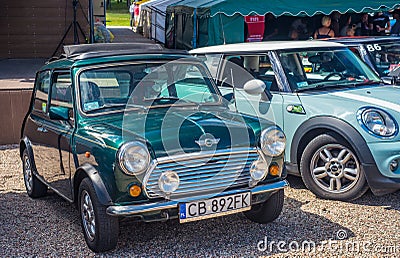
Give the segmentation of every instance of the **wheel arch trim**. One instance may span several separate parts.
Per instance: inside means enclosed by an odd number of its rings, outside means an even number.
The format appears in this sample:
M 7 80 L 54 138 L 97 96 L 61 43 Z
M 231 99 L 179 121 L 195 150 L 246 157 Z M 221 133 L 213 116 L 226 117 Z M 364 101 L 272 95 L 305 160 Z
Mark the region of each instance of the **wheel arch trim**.
M 22 160 L 23 152 L 26 148 L 29 157 L 31 161 L 33 168 L 34 168 L 33 171 L 37 176 L 37 173 L 35 161 L 33 153 L 33 151 L 31 143 L 28 137 L 24 136 L 20 141 L 19 147 L 20 155 L 21 160 Z
M 79 195 L 78 190 L 79 192 L 79 186 L 82 180 L 86 177 L 90 179 L 92 183 L 99 201 L 103 205 L 108 206 L 113 204 L 112 200 L 103 181 L 96 168 L 87 163 L 77 168 L 76 172 L 72 181 L 73 187 L 73 197 L 76 202 Z
M 299 146 L 305 135 L 315 130 L 327 130 L 332 131 L 338 134 L 346 141 L 350 144 L 352 148 L 356 153 L 357 156 L 360 160 L 361 164 L 372 164 L 376 165 L 373 157 L 365 140 L 355 128 L 346 122 L 334 117 L 323 116 L 319 117 L 315 117 L 308 120 L 299 126 L 294 135 L 291 146 L 290 153 L 290 162 L 293 164 L 298 164 Z

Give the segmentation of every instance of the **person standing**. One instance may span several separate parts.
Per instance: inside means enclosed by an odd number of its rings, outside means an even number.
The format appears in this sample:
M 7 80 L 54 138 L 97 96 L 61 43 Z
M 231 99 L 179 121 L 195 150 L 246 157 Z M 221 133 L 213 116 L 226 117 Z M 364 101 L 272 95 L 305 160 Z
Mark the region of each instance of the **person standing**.
M 397 9 L 392 12 L 393 17 L 396 21 L 392 28 L 391 27 L 390 34 L 392 36 L 400 36 L 400 9 Z
M 356 31 L 355 35 L 358 36 L 370 36 L 371 34 L 373 25 L 372 24 L 369 20 L 370 18 L 368 13 L 363 13 L 365 14 L 362 14 L 360 22 L 356 24 Z
M 331 24 L 330 27 L 333 31 L 335 36 L 338 36 L 340 32 L 340 25 L 341 13 L 337 11 L 333 11 L 330 16 L 331 20 Z
M 377 14 L 373 16 L 372 22 L 373 26 L 373 35 L 376 36 L 382 36 L 386 35 L 385 31 L 388 30 L 390 31 L 390 22 L 389 17 L 382 12 L 378 12 Z
M 135 1 L 134 6 L 134 14 L 135 18 L 134 16 L 135 22 L 135 26 L 138 26 L 139 21 L 139 17 L 140 9 L 139 11 L 139 6 Z
M 321 21 L 322 27 L 318 28 L 315 32 L 314 35 L 314 39 L 318 39 L 331 38 L 335 36 L 333 29 L 331 29 L 331 18 L 328 16 L 323 16 Z
M 267 13 L 265 16 L 265 25 L 263 39 L 262 39 L 263 41 L 274 40 L 276 37 L 279 31 L 278 30 L 278 25 L 277 21 L 275 17 L 272 13 Z
M 135 15 L 134 10 L 135 2 L 133 1 L 129 7 L 130 19 L 130 27 L 133 28 L 134 26 L 133 27 L 135 20 Z

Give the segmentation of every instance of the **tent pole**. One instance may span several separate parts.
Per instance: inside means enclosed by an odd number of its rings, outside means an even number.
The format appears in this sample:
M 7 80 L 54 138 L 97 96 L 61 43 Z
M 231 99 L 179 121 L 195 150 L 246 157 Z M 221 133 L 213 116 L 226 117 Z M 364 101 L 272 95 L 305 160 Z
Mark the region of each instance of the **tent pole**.
M 89 0 L 89 23 L 90 27 L 89 38 L 89 43 L 94 43 L 94 15 L 93 4 L 93 0 Z
M 194 8 L 193 17 L 193 35 L 192 46 L 194 50 L 197 46 L 197 41 L 196 43 L 197 35 L 197 8 Z
M 222 19 L 222 13 L 218 13 L 221 15 L 219 15 L 220 19 L 222 33 L 223 39 L 223 43 L 225 46 L 226 43 L 224 31 Z

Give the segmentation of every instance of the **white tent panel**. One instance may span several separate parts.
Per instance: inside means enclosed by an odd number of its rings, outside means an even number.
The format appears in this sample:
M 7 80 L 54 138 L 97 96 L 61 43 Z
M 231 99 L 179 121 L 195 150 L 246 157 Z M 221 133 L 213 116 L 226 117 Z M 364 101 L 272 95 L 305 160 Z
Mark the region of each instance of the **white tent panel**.
M 148 35 L 152 39 L 154 39 L 160 42 L 165 43 L 165 28 L 166 10 L 169 5 L 177 3 L 183 0 L 151 0 L 140 5 L 140 16 L 144 16 L 148 15 L 150 20 L 150 25 L 149 29 L 150 31 L 144 34 Z M 143 13 L 146 12 L 147 14 Z

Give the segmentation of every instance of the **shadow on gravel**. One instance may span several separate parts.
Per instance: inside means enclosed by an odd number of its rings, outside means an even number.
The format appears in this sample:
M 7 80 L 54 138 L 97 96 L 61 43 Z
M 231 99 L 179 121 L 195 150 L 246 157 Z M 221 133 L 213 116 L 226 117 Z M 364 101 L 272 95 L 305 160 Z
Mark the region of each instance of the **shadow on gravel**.
M 17 193 L 4 193 L 0 192 L 0 257 L 52 257 L 83 256 L 94 255 L 86 246 L 81 231 L 79 218 L 79 214 L 73 206 L 54 193 L 50 192 L 48 196 L 37 199 L 30 199 L 25 192 Z
M 307 189 L 302 180 L 301 177 L 292 175 L 288 175 L 286 179 L 289 183 L 291 188 L 298 189 Z
M 360 198 L 356 200 L 351 202 L 351 203 L 359 205 L 374 206 L 381 206 L 385 207 L 386 210 L 395 210 L 400 211 L 400 191 L 382 196 L 376 196 L 369 190 L 367 193 Z
M 301 209 L 302 203 L 296 200 L 285 197 L 285 204 L 284 209 L 280 217 L 272 223 L 265 225 L 254 223 L 248 220 L 243 214 L 239 214 L 180 225 L 178 221 L 170 221 L 163 223 L 143 223 L 125 222 L 121 223 L 121 232 L 119 244 L 116 251 L 112 252 L 113 255 L 122 256 L 129 250 L 135 250 L 134 254 L 146 256 L 151 255 L 167 257 L 172 256 L 243 256 L 247 257 L 252 256 L 269 255 L 279 253 L 283 254 L 290 251 L 289 244 L 293 243 L 291 249 L 298 243 L 300 251 L 304 240 L 317 246 L 330 239 L 335 239 L 337 230 L 345 230 L 348 237 L 355 236 L 350 230 L 321 216 L 306 212 Z M 287 244 L 283 247 L 277 244 L 281 241 Z
M 275 222 L 265 225 L 256 224 L 246 219 L 244 215 L 240 214 L 184 224 L 180 224 L 177 220 L 165 222 L 147 223 L 127 221 L 120 222 L 120 238 L 116 250 L 105 254 L 109 255 L 127 257 L 136 256 L 228 256 L 254 256 L 267 255 L 286 252 L 278 249 L 277 245 L 278 241 L 284 241 L 288 244 L 294 241 L 301 245 L 302 241 L 312 242 L 317 245 L 332 238 L 338 230 L 346 230 L 350 238 L 353 234 L 350 230 L 323 217 L 300 210 L 303 203 L 286 197 L 284 209 L 281 215 Z M 48 196 L 38 199 L 31 199 L 24 193 L 0 193 L 0 208 L 2 212 L 0 219 L 0 256 L 93 256 L 92 252 L 86 246 L 81 229 L 79 214 L 74 205 L 67 202 L 53 192 L 49 192 Z
M 398 191 L 394 193 L 382 196 L 375 196 L 369 189 L 362 197 L 354 201 L 349 202 L 351 203 L 359 205 L 376 206 L 385 206 L 387 210 L 395 210 L 400 211 L 400 191 Z M 307 189 L 302 180 L 301 177 L 294 176 L 292 175 L 288 175 L 287 180 L 289 183 L 291 188 L 296 189 Z

